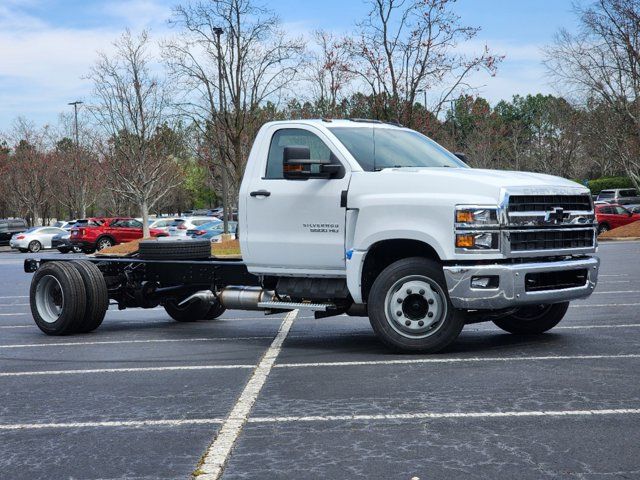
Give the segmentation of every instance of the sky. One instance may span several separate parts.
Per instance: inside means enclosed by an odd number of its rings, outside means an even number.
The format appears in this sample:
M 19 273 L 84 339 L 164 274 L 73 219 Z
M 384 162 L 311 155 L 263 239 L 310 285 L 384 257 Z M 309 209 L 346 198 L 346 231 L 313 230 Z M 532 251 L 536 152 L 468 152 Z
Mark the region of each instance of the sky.
M 97 51 L 109 52 L 113 41 L 126 28 L 136 31 L 147 28 L 156 40 L 173 34 L 166 21 L 171 14 L 171 7 L 184 0 L 0 0 L 0 131 L 8 131 L 17 117 L 24 117 L 40 125 L 56 122 L 60 113 L 71 111 L 68 102 L 76 100 L 90 101 L 91 85 L 84 77 L 95 60 Z M 510 99 L 514 94 L 558 93 L 545 75 L 542 48 L 553 41 L 554 34 L 561 28 L 576 30 L 576 19 L 572 9 L 573 0 L 458 0 L 454 8 L 464 24 L 482 28 L 472 44 L 462 47 L 467 51 L 480 51 L 485 44 L 495 53 L 506 56 L 494 78 L 482 73 L 474 74 L 470 82 L 478 88 L 477 93 L 495 103 L 502 99 Z M 262 0 L 281 17 L 285 30 L 294 35 L 307 35 L 321 28 L 339 34 L 353 31 L 354 22 L 364 17 L 368 10 L 365 0 Z

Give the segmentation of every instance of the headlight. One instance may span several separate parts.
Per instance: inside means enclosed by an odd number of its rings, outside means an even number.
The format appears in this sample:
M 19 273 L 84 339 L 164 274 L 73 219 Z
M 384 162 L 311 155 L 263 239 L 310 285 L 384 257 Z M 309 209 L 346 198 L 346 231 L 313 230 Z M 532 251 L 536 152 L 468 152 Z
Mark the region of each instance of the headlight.
M 456 248 L 460 248 L 470 250 L 497 250 L 499 247 L 499 234 L 496 232 L 471 232 L 467 233 L 460 233 L 456 234 Z
M 470 226 L 497 226 L 499 222 L 498 221 L 497 208 L 492 208 L 465 206 L 457 206 L 455 214 L 455 221 L 456 225 L 461 227 Z

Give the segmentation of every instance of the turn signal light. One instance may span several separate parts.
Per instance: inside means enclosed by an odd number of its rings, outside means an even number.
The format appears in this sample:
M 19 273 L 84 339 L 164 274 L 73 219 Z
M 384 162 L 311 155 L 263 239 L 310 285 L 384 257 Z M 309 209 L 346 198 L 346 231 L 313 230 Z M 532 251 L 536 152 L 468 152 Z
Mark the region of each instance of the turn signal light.
M 458 234 L 457 236 L 456 234 L 456 247 L 459 248 L 473 248 L 475 243 L 475 236 L 473 235 Z
M 458 210 L 456 213 L 456 222 L 459 223 L 473 223 L 474 221 L 474 217 L 473 212 L 472 212 L 468 210 Z

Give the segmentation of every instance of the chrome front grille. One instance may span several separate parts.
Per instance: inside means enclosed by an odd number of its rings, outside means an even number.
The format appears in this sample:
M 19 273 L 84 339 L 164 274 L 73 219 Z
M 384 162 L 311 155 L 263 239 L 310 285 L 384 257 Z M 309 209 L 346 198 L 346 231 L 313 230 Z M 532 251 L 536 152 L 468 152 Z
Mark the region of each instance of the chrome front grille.
M 543 255 L 550 251 L 557 251 L 564 255 L 586 253 L 594 251 L 596 246 L 595 217 L 591 197 L 587 194 L 575 194 L 575 190 L 564 190 L 568 193 L 559 194 L 549 190 L 540 192 L 530 191 L 507 194 L 502 205 L 505 213 L 504 220 L 506 228 L 503 237 L 505 253 L 518 256 Z

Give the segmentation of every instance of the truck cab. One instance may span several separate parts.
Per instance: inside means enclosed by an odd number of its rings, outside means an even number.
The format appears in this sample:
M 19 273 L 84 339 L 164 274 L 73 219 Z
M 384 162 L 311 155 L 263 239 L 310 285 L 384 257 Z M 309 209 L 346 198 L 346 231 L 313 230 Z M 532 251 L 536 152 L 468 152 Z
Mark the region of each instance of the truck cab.
M 434 325 L 435 311 L 417 306 L 441 304 L 440 313 L 452 309 L 466 317 L 466 322 L 503 315 L 503 325 L 512 318 L 510 329 L 519 332 L 539 328 L 550 311 L 566 310 L 567 301 L 590 296 L 597 282 L 599 260 L 591 255 L 597 250 L 593 203 L 588 189 L 574 182 L 549 175 L 521 172 L 474 169 L 424 135 L 397 125 L 361 120 L 304 120 L 267 123 L 260 131 L 253 146 L 240 190 L 239 211 L 242 256 L 250 272 L 286 286 L 298 298 L 296 284 L 304 285 L 310 299 L 328 298 L 325 285 L 344 285 L 350 302 L 371 314 L 372 304 L 382 311 L 379 330 L 390 325 L 399 336 L 393 344 L 419 343 Z M 375 288 L 381 274 L 398 262 L 430 265 L 434 278 L 421 279 L 420 267 L 407 269 L 411 274 L 387 291 Z M 414 289 L 427 292 L 421 299 L 405 292 Z M 517 313 L 536 314 L 527 324 Z M 373 298 L 373 293 L 386 299 Z

